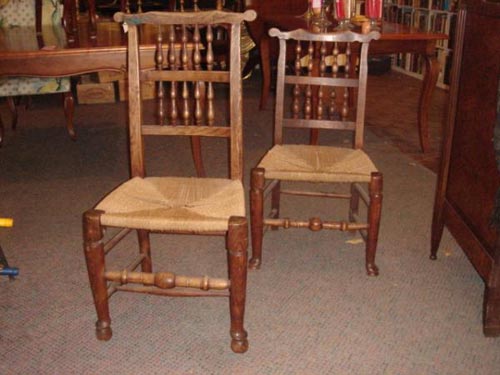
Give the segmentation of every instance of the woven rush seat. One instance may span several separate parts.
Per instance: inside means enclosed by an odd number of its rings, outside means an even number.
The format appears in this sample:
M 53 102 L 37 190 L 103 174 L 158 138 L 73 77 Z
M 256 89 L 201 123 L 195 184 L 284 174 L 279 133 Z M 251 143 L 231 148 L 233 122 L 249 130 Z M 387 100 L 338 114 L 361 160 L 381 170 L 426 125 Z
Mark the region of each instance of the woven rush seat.
M 236 180 L 210 178 L 200 179 L 185 177 L 148 177 L 144 178 L 136 177 L 121 185 L 107 196 L 95 208 L 104 211 L 101 217 L 101 224 L 108 226 L 147 229 L 153 231 L 185 231 L 194 232 L 227 231 L 229 216 L 245 216 L 244 190 L 240 181 Z
M 276 145 L 266 154 L 258 166 L 265 169 L 267 178 L 294 181 L 340 182 L 370 182 L 371 172 L 376 172 L 377 168 L 365 152 L 359 149 L 352 149 L 336 147 L 308 145 Z

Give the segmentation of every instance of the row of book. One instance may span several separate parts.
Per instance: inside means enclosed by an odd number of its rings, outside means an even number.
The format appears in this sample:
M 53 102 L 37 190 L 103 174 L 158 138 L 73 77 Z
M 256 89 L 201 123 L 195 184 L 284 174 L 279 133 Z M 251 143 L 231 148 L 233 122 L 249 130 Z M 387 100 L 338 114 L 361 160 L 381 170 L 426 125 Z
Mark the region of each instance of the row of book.
M 384 18 L 388 21 L 409 25 L 423 30 L 446 34 L 450 38 L 437 41 L 437 58 L 440 64 L 441 69 L 441 73 L 438 79 L 438 84 L 445 88 L 449 83 L 449 78 L 452 56 L 456 17 L 455 13 L 451 12 L 430 10 L 431 9 L 414 8 L 410 6 L 400 6 L 393 4 L 387 4 L 384 10 Z M 402 53 L 395 56 L 393 62 L 393 66 L 412 75 L 419 76 L 423 73 L 424 66 L 420 56 L 407 53 Z M 408 0 L 397 0 L 400 1 L 410 1 Z
M 404 7 L 408 7 L 420 9 L 441 10 L 450 12 L 454 12 L 456 9 L 458 4 L 458 0 L 387 0 L 385 5 L 395 5 L 401 8 Z
M 424 72 L 424 62 L 419 54 L 401 53 L 393 56 L 392 66 L 401 71 L 416 77 L 421 77 Z M 453 51 L 438 50 L 436 53 L 441 69 L 438 78 L 438 86 L 445 88 L 450 84 L 450 77 L 452 58 Z

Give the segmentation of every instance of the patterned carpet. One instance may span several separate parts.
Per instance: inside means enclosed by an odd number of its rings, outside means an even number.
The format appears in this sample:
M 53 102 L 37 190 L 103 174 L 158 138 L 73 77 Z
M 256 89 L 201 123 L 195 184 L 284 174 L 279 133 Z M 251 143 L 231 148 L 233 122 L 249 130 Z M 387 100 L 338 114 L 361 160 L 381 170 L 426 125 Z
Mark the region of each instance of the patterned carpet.
M 500 340 L 482 336 L 482 296 L 484 283 L 446 230 L 437 262 L 428 260 L 435 174 L 410 156 L 417 153 L 414 109 L 402 110 L 402 98 L 408 98 L 408 108 L 413 108 L 418 85 L 396 84 L 408 78 L 390 74 L 371 79 L 368 94 L 376 97 L 369 104 L 366 149 L 384 175 L 384 202 L 377 262 L 381 272 L 377 279 L 365 276 L 363 246 L 346 233 L 275 230 L 266 234 L 262 270 L 249 272 L 246 319 L 250 348 L 245 355 L 234 355 L 230 349 L 228 307 L 226 299 L 165 298 L 117 293 L 110 302 L 114 337 L 108 342 L 97 341 L 94 334 L 95 315 L 82 252 L 81 214 L 128 175 L 124 103 L 80 106 L 76 107 L 77 142 L 68 139 L 59 99 L 35 98 L 30 109 L 21 113 L 17 132 L 7 131 L 4 145 L 0 150 L 0 215 L 14 217 L 15 227 L 0 230 L 0 241 L 11 264 L 20 268 L 21 274 L 14 282 L 0 278 L 0 374 L 228 374 L 299 374 L 377 374 L 417 375 L 496 374 L 500 365 Z M 201 238 L 154 235 L 153 258 L 165 270 L 187 274 L 198 272 L 224 277 L 226 272 L 223 239 L 215 237 Z M 256 76 L 244 82 L 246 187 L 250 167 L 254 166 L 271 142 L 272 110 L 257 111 L 259 81 Z M 154 151 L 153 168 L 171 168 L 186 174 L 193 170 L 188 142 L 148 143 Z M 311 201 L 304 205 L 292 200 L 283 206 L 283 213 L 305 210 L 344 214 L 344 209 Z M 132 237 L 115 259 L 118 263 L 136 247 Z M 392 126 L 408 128 L 392 132 L 388 119 L 396 113 Z M 0 113 L 7 118 L 6 104 L 2 103 Z M 394 99 L 391 105 L 384 104 L 388 94 Z

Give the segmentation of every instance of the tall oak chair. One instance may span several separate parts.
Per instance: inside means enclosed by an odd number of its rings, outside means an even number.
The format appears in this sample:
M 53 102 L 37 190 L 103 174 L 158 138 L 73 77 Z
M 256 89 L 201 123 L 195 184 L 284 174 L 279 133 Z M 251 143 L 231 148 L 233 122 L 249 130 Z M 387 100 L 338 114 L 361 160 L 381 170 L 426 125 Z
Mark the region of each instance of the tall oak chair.
M 274 28 L 268 33 L 279 40 L 279 49 L 276 103 L 274 125 L 274 144 L 251 173 L 251 217 L 252 253 L 249 268 L 260 268 L 262 260 L 263 233 L 265 228 L 308 228 L 313 231 L 324 229 L 347 231 L 360 231 L 366 242 L 366 270 L 369 275 L 378 275 L 375 259 L 382 203 L 382 174 L 363 150 L 365 103 L 367 79 L 367 58 L 369 42 L 381 36 L 377 31 L 364 35 L 351 32 L 313 33 L 303 30 L 282 32 Z M 280 196 L 286 194 L 314 198 L 337 198 L 349 201 L 349 220 L 343 221 L 313 217 L 307 220 L 280 218 Z M 286 137 L 285 130 L 301 129 L 307 132 L 315 129 L 352 132 L 352 147 L 345 147 L 341 142 L 324 145 L 301 144 L 302 138 Z M 287 46 L 295 55 L 294 68 L 287 70 Z M 264 218 L 264 200 L 270 194 L 271 208 L 269 217 Z M 362 220 L 359 207 L 360 200 L 367 204 L 367 220 Z M 359 63 L 357 70 L 352 61 L 359 55 Z M 325 185 L 329 187 L 327 192 L 321 190 Z M 368 194 L 364 188 L 368 184 Z
M 196 12 L 149 12 L 138 14 L 116 13 L 115 20 L 124 23 L 128 29 L 129 124 L 131 177 L 83 215 L 84 249 L 90 282 L 97 313 L 96 333 L 99 340 L 109 340 L 112 334 L 108 298 L 117 291 L 126 291 L 171 296 L 221 296 L 229 298 L 231 324 L 232 350 L 239 353 L 245 352 L 248 346 L 247 335 L 243 323 L 245 307 L 248 230 L 242 181 L 243 169 L 242 116 L 242 88 L 240 68 L 240 31 L 242 21 L 252 21 L 256 16 L 255 12 L 236 13 L 216 11 Z M 144 140 L 145 136 L 194 136 L 227 138 L 229 146 L 229 175 L 225 178 L 179 177 L 171 176 L 146 176 Z M 149 232 L 201 235 L 226 235 L 228 278 L 214 278 L 177 275 L 171 272 L 153 272 Z M 138 258 L 125 267 L 114 270 L 108 268 L 105 257 L 130 231 L 137 231 L 139 246 Z M 163 82 L 167 85 L 158 85 L 158 95 L 164 105 L 160 109 L 168 120 L 165 124 L 143 122 L 144 108 L 141 99 L 140 83 L 145 81 Z M 229 24 L 231 40 L 230 67 L 228 71 L 213 71 L 213 27 L 218 24 Z M 141 70 L 138 35 L 148 25 L 158 30 L 155 70 Z M 225 86 L 228 90 L 227 97 L 221 95 L 220 100 L 227 100 L 228 104 L 217 105 L 215 96 Z M 105 240 L 103 236 L 106 228 L 121 228 L 116 234 Z M 209 40 L 202 44 L 202 34 Z M 192 35 L 188 35 L 188 29 L 192 29 Z
M 51 43 L 64 43 L 63 31 L 61 27 L 62 15 L 60 1 L 46 0 L 11 0 L 0 4 L 0 28 L 6 28 L 31 27 L 33 34 L 33 45 L 28 48 L 42 48 Z M 16 101 L 21 96 L 25 96 L 58 93 L 63 94 L 63 103 L 67 130 L 72 139 L 76 138 L 73 124 L 74 100 L 71 90 L 70 78 L 66 77 L 0 77 L 0 97 L 5 97 L 12 115 L 11 127 L 15 129 L 17 125 L 18 115 Z M 4 131 L 2 121 L 0 117 L 0 145 L 2 144 Z M 44 40 L 45 32 L 56 40 Z M 12 39 L 11 43 L 15 44 L 20 42 Z

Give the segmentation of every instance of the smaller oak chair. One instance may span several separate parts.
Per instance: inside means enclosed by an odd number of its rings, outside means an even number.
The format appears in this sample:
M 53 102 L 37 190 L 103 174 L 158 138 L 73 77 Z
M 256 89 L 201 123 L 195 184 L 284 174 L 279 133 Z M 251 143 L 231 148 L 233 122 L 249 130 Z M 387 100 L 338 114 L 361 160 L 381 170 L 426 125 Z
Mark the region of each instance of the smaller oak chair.
M 377 31 L 364 35 L 351 32 L 313 33 L 303 30 L 282 32 L 274 28 L 268 34 L 279 39 L 279 52 L 273 146 L 251 172 L 251 217 L 252 253 L 249 268 L 260 268 L 262 257 L 263 234 L 265 228 L 308 228 L 313 231 L 324 229 L 347 231 L 359 231 L 366 242 L 366 270 L 369 276 L 378 274 L 375 258 L 382 202 L 382 176 L 363 149 L 365 104 L 367 77 L 367 58 L 369 42 L 381 36 Z M 326 220 L 314 217 L 304 221 L 280 217 L 280 196 L 286 194 L 314 198 L 336 198 L 350 201 L 348 221 Z M 352 147 L 344 147 L 342 142 L 326 145 L 304 144 L 304 139 L 284 135 L 286 129 L 302 129 L 307 132 L 320 130 L 350 131 L 353 137 Z M 295 53 L 294 69 L 287 69 L 287 46 Z M 264 218 L 264 201 L 270 192 L 271 210 L 269 217 Z M 360 199 L 367 204 L 367 221 L 362 220 L 359 209 Z M 310 185 L 325 186 L 329 186 L 327 193 Z M 358 69 L 351 63 L 359 53 Z M 307 62 L 307 67 L 303 68 L 304 58 Z M 364 189 L 368 184 L 368 194 Z
M 109 340 L 112 334 L 108 299 L 116 290 L 170 296 L 220 296 L 229 298 L 231 325 L 232 351 L 242 353 L 248 348 L 247 334 L 243 325 L 245 305 L 248 234 L 243 184 L 242 99 L 242 87 L 240 67 L 240 38 L 241 22 L 255 20 L 255 12 L 238 13 L 215 11 L 193 12 L 149 12 L 138 14 L 116 13 L 114 19 L 118 22 L 124 22 L 128 29 L 128 84 L 131 179 L 120 185 L 95 206 L 83 215 L 84 249 L 90 282 L 98 318 L 96 326 L 97 339 Z M 229 145 L 229 176 L 225 178 L 158 176 L 146 176 L 144 140 L 146 136 L 192 136 L 226 138 Z M 226 235 L 228 278 L 215 278 L 177 275 L 171 272 L 153 272 L 149 232 L 201 235 Z M 133 260 L 130 265 L 114 270 L 108 268 L 105 257 L 130 231 L 137 231 L 139 242 L 138 258 Z M 219 24 L 228 24 L 231 40 L 229 71 L 213 71 L 213 28 Z M 140 84 L 145 81 L 163 82 L 167 85 L 158 85 L 158 96 L 163 104 L 160 108 L 166 119 L 164 125 L 144 121 L 146 107 L 142 105 Z M 141 70 L 138 35 L 146 25 L 158 31 L 154 70 Z M 121 228 L 118 232 L 104 239 L 105 228 Z M 188 38 L 188 25 L 193 31 L 192 38 Z M 227 97 L 219 91 L 228 88 Z M 216 96 L 220 94 L 221 103 L 216 103 Z M 202 42 L 202 34 L 208 40 Z
M 0 28 L 33 27 L 33 34 L 34 48 L 45 48 L 44 29 L 52 28 L 51 36 L 60 37 L 62 30 L 61 26 L 62 18 L 61 4 L 57 1 L 47 0 L 11 0 L 0 5 Z M 5 97 L 12 116 L 11 128 L 16 129 L 18 119 L 17 102 L 21 96 L 61 93 L 63 97 L 63 103 L 67 129 L 72 140 L 76 139 L 73 123 L 74 107 L 74 100 L 71 90 L 71 82 L 69 77 L 0 77 L 0 97 Z M 0 145 L 2 144 L 4 132 L 2 119 L 0 117 Z

